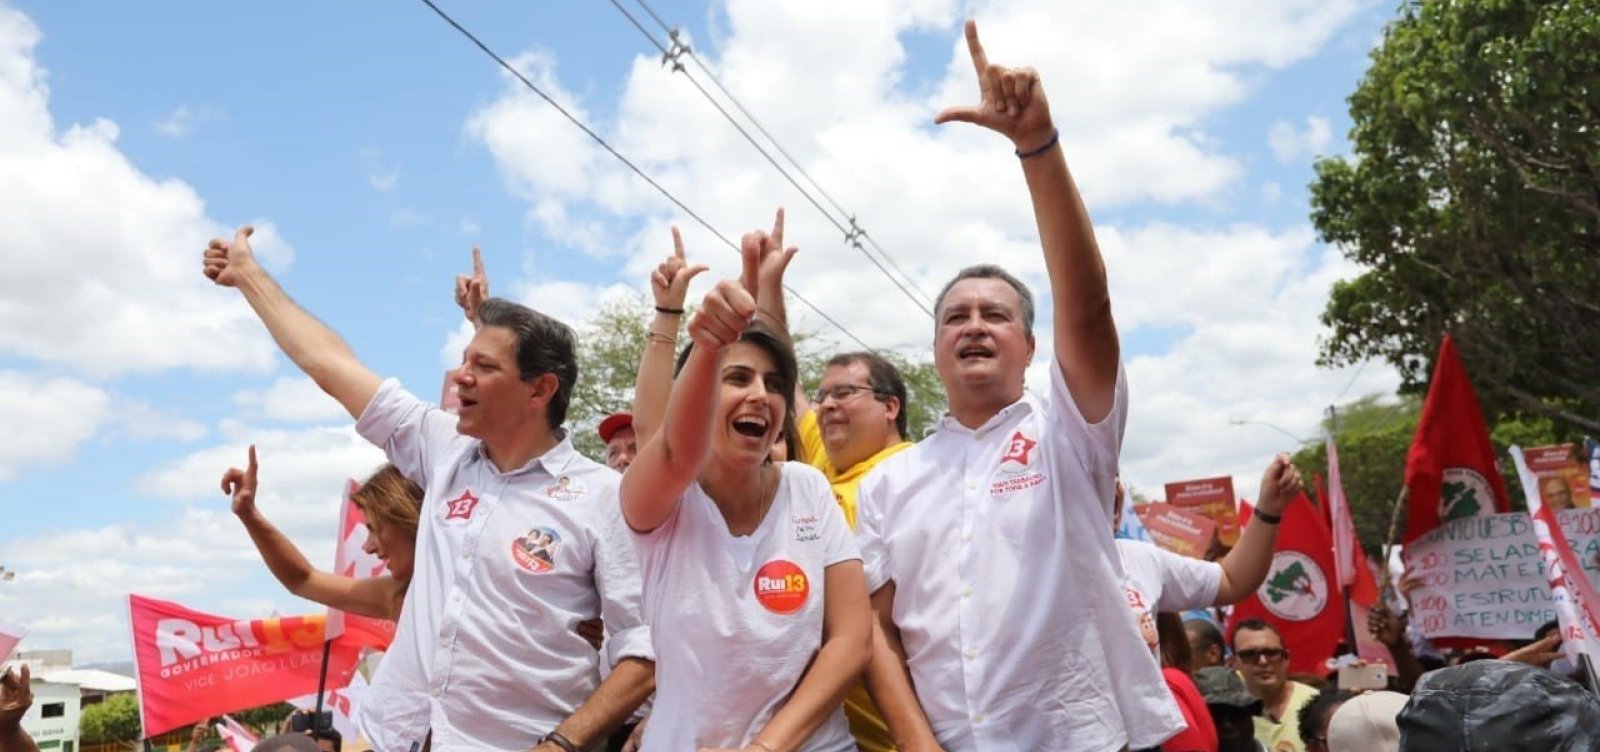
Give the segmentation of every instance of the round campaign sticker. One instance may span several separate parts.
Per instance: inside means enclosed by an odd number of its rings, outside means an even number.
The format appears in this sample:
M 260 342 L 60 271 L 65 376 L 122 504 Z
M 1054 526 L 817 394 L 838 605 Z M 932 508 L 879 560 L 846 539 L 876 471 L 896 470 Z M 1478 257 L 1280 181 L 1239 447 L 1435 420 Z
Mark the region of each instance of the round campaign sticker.
M 755 577 L 754 584 L 756 598 L 767 610 L 780 614 L 794 613 L 804 606 L 809 596 L 809 582 L 804 572 L 795 564 L 789 561 L 779 559 L 768 562 L 759 569 Z

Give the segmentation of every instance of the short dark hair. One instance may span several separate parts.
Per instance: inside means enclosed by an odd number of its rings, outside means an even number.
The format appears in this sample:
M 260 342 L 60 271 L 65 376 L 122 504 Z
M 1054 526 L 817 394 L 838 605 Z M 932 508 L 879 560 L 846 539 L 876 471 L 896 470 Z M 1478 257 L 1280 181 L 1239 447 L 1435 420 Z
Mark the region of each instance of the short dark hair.
M 799 455 L 800 445 L 795 422 L 795 390 L 798 385 L 798 370 L 797 359 L 792 345 L 788 338 L 760 320 L 752 320 L 737 340 L 757 346 L 772 359 L 785 386 L 781 391 L 785 405 L 782 432 L 789 460 L 796 460 Z M 678 355 L 674 370 L 675 379 L 686 363 L 695 343 L 691 340 Z
M 1200 638 L 1201 647 L 1205 649 L 1216 647 L 1226 653 L 1227 647 L 1223 634 L 1216 624 L 1208 620 L 1195 618 L 1184 621 L 1184 627 L 1187 631 L 1191 631 Z
M 332 741 L 335 752 L 342 752 L 342 735 L 337 729 L 331 728 L 325 728 L 311 732 L 311 738 L 316 741 L 325 740 Z
M 1031 338 L 1033 334 L 1035 314 L 1035 305 L 1033 295 L 1025 283 L 998 265 L 990 264 L 980 264 L 967 267 L 959 271 L 940 291 L 935 302 L 934 310 L 936 317 L 946 297 L 955 284 L 968 279 L 998 279 L 1010 285 L 1018 294 L 1025 332 Z
M 315 742 L 311 737 L 301 733 L 284 733 L 262 739 L 252 748 L 252 752 L 322 752 Z
M 868 385 L 872 390 L 875 399 L 882 401 L 891 396 L 898 400 L 899 408 L 895 420 L 896 428 L 902 440 L 908 437 L 908 419 L 907 415 L 908 399 L 907 387 L 900 371 L 891 361 L 881 355 L 868 351 L 856 351 L 835 355 L 827 361 L 826 367 L 847 367 L 855 363 L 864 363 L 868 372 Z
M 1244 630 L 1255 631 L 1269 631 L 1278 637 L 1280 644 L 1284 644 L 1282 633 L 1270 623 L 1262 619 L 1254 618 L 1242 621 L 1235 626 L 1231 635 L 1231 646 L 1237 653 L 1237 637 L 1239 632 Z
M 1316 728 L 1327 726 L 1330 717 L 1339 705 L 1355 697 L 1355 693 L 1347 689 L 1329 688 L 1320 692 L 1301 708 L 1296 719 L 1303 739 L 1309 737 Z
M 528 307 L 500 298 L 488 298 L 479 308 L 480 326 L 497 326 L 510 330 L 515 338 L 515 356 L 521 378 L 526 381 L 546 374 L 555 375 L 559 384 L 547 408 L 547 422 L 551 429 L 559 429 L 564 422 L 579 372 L 576 350 L 576 335 L 570 327 L 562 322 Z

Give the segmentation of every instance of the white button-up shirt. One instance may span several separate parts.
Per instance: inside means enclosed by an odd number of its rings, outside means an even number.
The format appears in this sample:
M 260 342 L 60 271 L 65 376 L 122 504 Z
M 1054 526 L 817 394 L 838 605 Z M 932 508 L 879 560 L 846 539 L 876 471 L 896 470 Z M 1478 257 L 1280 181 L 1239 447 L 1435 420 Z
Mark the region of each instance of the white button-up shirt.
M 1126 382 L 1119 368 L 1114 406 L 1108 418 L 1091 426 L 1077 411 L 1058 367 L 1052 367 L 1049 400 L 1027 394 L 974 431 L 947 416 L 932 436 L 882 463 L 861 481 L 859 541 L 871 590 L 895 583 L 893 619 L 900 631 L 918 698 L 942 747 L 948 750 L 1119 750 L 1132 739 L 1163 739 L 1186 727 L 1127 607 L 1120 560 L 1109 526 L 1114 480 L 1126 410 Z
M 360 434 L 385 450 L 391 462 L 426 489 L 417 536 L 414 570 L 394 642 L 378 669 L 359 714 L 360 729 L 378 752 L 416 752 L 432 729 L 432 750 L 526 750 L 578 708 L 599 685 L 599 653 L 574 631 L 578 621 L 603 617 L 611 662 L 627 656 L 654 659 L 640 609 L 641 585 L 637 562 L 619 510 L 617 473 L 576 453 L 567 439 L 520 469 L 502 474 L 486 456 L 481 441 L 457 434 L 456 417 L 416 398 L 391 379 L 382 384 L 356 424 Z

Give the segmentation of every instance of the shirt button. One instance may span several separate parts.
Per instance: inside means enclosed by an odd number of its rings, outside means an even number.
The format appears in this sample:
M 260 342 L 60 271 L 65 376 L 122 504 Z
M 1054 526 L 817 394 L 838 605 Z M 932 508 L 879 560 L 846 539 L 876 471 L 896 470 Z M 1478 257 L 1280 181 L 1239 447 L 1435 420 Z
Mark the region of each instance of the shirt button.
M 973 591 L 971 587 L 967 587 L 963 589 L 962 598 L 969 598 L 973 595 Z
M 969 491 L 975 491 L 976 489 L 976 484 L 970 483 L 966 486 Z
M 975 714 L 973 717 L 973 722 L 976 724 L 980 724 L 983 722 L 984 718 L 983 714 Z
M 977 655 L 977 651 L 974 649 L 969 649 L 965 651 L 965 656 L 968 660 L 972 660 L 976 659 Z
M 970 531 L 964 533 L 962 537 L 963 542 L 969 542 L 972 538 L 972 534 Z

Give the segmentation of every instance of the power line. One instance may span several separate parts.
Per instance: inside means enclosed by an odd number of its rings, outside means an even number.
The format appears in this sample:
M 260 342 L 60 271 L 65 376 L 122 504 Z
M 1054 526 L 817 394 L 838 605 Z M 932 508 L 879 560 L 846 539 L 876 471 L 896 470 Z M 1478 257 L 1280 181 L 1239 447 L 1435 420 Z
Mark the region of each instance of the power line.
M 431 0 L 420 0 L 487 55 L 624 165 L 697 223 L 736 252 L 740 253 L 740 247 L 714 227 L 607 142 L 597 133 L 562 106 L 473 34 L 441 9 Z M 856 335 L 786 284 L 783 289 L 864 349 L 874 350 Z
M 931 318 L 933 314 L 928 296 L 917 288 L 912 278 L 858 223 L 801 165 L 733 94 L 680 37 L 679 31 L 670 27 L 644 0 L 635 0 L 665 32 L 671 43 L 670 48 L 665 45 L 617 0 L 609 1 L 662 55 L 662 62 L 675 72 L 682 73 L 695 89 L 810 203 L 843 235 L 846 244 L 858 250 L 915 305 Z M 813 187 L 849 224 L 848 228 L 822 205 L 735 117 L 709 92 L 681 62 L 683 56 L 688 57 L 725 97 Z M 862 245 L 863 238 L 877 251 L 882 262 Z M 886 261 L 899 275 L 899 279 L 884 265 Z

